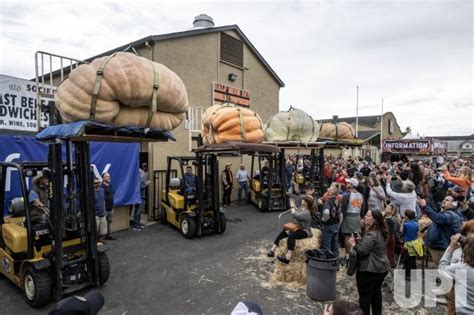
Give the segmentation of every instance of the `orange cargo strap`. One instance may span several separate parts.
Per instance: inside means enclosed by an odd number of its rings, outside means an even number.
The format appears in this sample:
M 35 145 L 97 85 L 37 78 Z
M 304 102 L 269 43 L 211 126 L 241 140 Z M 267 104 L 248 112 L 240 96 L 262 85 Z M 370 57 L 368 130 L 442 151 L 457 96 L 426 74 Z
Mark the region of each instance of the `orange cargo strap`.
M 100 91 L 102 79 L 103 79 L 104 69 L 107 64 L 110 60 L 112 58 L 117 55 L 114 53 L 103 60 L 96 73 L 96 79 L 94 87 L 92 94 L 90 112 L 89 120 L 95 120 L 97 102 L 99 93 Z
M 159 83 L 159 74 L 155 67 L 155 63 L 151 62 L 153 70 L 154 78 L 153 89 L 151 99 L 151 105 L 149 109 L 148 115 L 146 123 L 146 128 L 149 128 L 152 121 L 153 115 L 157 110 L 157 94 L 160 86 Z

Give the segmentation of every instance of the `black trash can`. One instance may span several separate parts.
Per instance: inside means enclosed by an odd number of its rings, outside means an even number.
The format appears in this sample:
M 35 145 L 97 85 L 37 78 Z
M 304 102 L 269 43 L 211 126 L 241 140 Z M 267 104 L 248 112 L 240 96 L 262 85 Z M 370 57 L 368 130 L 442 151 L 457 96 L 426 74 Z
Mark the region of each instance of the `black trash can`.
M 306 272 L 307 280 L 306 287 L 307 295 L 311 298 L 318 301 L 332 301 L 336 299 L 336 280 L 339 258 L 335 257 L 331 253 L 325 252 L 316 249 L 314 250 L 308 250 L 304 253 L 307 258 Z

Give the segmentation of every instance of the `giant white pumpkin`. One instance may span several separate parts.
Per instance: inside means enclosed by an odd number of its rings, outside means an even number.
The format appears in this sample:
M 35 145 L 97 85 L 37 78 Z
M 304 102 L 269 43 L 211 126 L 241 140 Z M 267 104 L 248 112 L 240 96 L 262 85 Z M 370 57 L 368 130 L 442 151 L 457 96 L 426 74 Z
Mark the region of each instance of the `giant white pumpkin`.
M 288 111 L 279 113 L 271 117 L 265 129 L 265 139 L 268 141 L 299 141 L 306 142 L 315 141 L 319 138 L 320 125 L 308 114 L 301 110 L 291 107 Z

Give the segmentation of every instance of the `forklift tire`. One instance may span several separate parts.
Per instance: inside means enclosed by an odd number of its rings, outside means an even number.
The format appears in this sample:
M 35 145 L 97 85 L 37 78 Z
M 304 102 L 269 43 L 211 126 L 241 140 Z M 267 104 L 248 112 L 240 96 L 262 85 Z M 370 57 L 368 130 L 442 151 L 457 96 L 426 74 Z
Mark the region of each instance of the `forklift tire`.
M 161 224 L 166 225 L 167 223 L 167 215 L 166 208 L 165 210 L 163 206 L 160 210 L 160 216 L 159 214 Z
M 184 215 L 181 221 L 180 228 L 182 234 L 185 238 L 190 239 L 194 237 L 196 233 L 196 223 L 195 219 L 188 216 L 188 215 Z
M 222 212 L 219 217 L 220 223 L 220 227 L 221 227 L 220 231 L 217 232 L 217 234 L 223 234 L 225 232 L 226 228 L 226 219 L 224 214 Z
M 267 212 L 268 210 L 268 206 L 267 202 L 264 198 L 260 197 L 258 199 L 258 209 L 262 212 Z
M 110 273 L 110 266 L 108 258 L 105 252 L 100 252 L 98 253 L 99 267 L 99 284 L 102 285 L 109 279 Z
M 47 304 L 51 297 L 51 293 L 52 283 L 48 270 L 35 270 L 33 266 L 29 266 L 25 271 L 22 278 L 22 287 L 25 298 L 28 304 L 33 307 L 37 308 Z

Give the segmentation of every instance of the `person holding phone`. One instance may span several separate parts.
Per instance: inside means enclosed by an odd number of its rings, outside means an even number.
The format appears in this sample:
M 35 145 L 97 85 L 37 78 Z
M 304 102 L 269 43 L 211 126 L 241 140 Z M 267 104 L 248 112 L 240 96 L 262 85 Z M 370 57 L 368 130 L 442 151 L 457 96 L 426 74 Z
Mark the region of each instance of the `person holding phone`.
M 362 310 L 364 315 L 371 315 L 371 309 L 373 315 L 382 315 L 382 285 L 385 277 L 390 269 L 390 263 L 386 253 L 386 246 L 389 234 L 388 228 L 384 218 L 382 212 L 369 210 L 363 220 L 363 228 L 364 232 L 361 239 L 357 241 L 357 236 L 354 232 L 348 241 L 352 249 L 356 250 L 358 257 L 358 265 L 356 275 L 357 288 L 359 295 L 359 305 Z
M 302 239 L 312 237 L 311 224 L 311 218 L 316 208 L 316 203 L 313 197 L 306 195 L 303 198 L 300 208 L 296 208 L 294 199 L 290 199 L 290 207 L 292 215 L 292 222 L 294 227 L 292 230 L 288 230 L 284 227 L 275 240 L 272 249 L 267 254 L 268 257 L 274 257 L 276 250 L 279 246 L 280 241 L 285 238 L 288 238 L 287 245 L 287 251 L 285 255 L 276 257 L 278 260 L 286 264 L 290 262 L 295 246 L 297 239 Z

